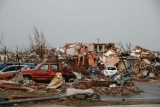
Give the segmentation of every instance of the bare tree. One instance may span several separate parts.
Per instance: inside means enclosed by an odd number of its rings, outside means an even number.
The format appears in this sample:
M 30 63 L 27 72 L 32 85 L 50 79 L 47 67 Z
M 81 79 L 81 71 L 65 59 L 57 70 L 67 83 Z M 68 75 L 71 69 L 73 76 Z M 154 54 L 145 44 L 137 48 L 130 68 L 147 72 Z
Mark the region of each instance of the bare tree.
M 0 51 L 3 52 L 4 52 L 5 56 L 7 54 L 6 51 L 6 47 L 4 43 L 3 42 L 4 37 L 3 39 L 4 33 L 1 33 L 0 42 L 0 46 L 1 44 L 4 48 L 1 50 Z
M 132 46 L 130 42 L 128 43 L 126 43 L 127 52 L 128 50 L 130 53 L 131 49 Z
M 3 38 L 4 33 L 1 33 L 2 36 L 0 38 L 0 44 L 2 44 Z
M 36 52 L 36 54 L 40 56 L 42 59 L 45 51 L 44 50 L 47 46 L 47 42 L 43 33 L 38 30 L 37 27 L 34 27 L 33 30 L 33 37 L 34 35 L 33 39 L 30 35 L 29 37 L 30 43 L 30 49 L 31 53 L 32 51 Z
M 128 52 L 128 54 L 131 50 L 132 44 L 130 42 L 125 44 L 126 45 L 122 44 L 122 42 L 121 42 L 117 43 L 117 44 L 123 52 Z
M 120 48 L 122 51 L 126 51 L 126 49 L 125 49 L 123 44 L 121 43 L 123 42 L 120 42 L 116 44 L 120 47 Z

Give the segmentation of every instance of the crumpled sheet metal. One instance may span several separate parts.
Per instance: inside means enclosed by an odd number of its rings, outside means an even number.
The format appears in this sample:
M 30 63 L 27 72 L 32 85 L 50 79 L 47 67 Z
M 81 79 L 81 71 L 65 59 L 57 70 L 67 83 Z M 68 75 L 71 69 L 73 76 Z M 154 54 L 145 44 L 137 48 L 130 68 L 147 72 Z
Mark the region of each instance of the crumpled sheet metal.
M 126 71 L 128 72 L 115 73 L 117 74 L 112 75 L 107 79 L 109 80 L 113 80 L 117 81 L 117 84 L 123 86 L 124 83 L 132 78 L 132 74 L 131 71 Z

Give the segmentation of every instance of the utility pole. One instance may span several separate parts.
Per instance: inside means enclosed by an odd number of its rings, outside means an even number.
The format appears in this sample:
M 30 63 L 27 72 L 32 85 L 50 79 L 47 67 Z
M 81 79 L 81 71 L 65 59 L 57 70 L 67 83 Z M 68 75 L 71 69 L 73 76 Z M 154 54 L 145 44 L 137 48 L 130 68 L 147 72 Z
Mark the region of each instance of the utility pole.
M 140 52 L 139 63 L 139 72 L 141 72 L 141 71 L 142 65 L 141 67 L 142 63 L 142 48 L 140 48 Z
M 125 68 L 126 73 L 127 71 L 127 67 L 124 61 L 124 59 L 122 55 L 122 54 L 121 52 L 120 56 Z
M 41 59 L 43 59 L 43 47 L 41 43 L 40 49 L 41 53 L 40 57 L 41 55 Z
M 6 45 L 4 50 L 5 52 L 5 57 L 7 54 L 6 49 Z
M 4 51 L 5 55 L 5 58 L 4 63 L 6 63 L 7 59 L 7 57 L 6 46 L 3 47 L 5 47 Z
M 100 39 L 98 37 L 97 39 L 98 45 L 100 43 Z
M 57 72 L 59 72 L 59 62 L 58 55 L 56 55 L 57 67 Z

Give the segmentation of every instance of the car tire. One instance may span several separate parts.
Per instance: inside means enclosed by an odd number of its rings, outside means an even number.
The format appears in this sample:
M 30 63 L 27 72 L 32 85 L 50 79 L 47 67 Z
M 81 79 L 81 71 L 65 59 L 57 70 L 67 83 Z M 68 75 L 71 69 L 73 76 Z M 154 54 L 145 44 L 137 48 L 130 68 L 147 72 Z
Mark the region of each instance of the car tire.
M 66 83 L 64 82 L 68 82 L 68 80 L 66 76 L 61 77 L 63 78 L 63 82 Z
M 31 79 L 32 80 L 30 76 L 23 76 L 23 82 L 26 83 L 30 83 Z

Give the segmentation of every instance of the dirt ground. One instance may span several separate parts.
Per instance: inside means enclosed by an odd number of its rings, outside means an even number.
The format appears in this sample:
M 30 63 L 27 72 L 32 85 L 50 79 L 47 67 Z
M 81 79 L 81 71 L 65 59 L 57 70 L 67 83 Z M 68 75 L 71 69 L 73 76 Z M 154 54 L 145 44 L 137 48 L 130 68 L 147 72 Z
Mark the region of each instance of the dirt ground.
M 36 102 L 18 103 L 16 103 L 8 105 L 0 105 L 0 107 L 3 106 L 8 106 L 8 107 L 12 106 L 21 107 L 21 106 L 26 107 L 32 107 L 41 105 L 42 106 L 47 107 L 47 105 L 57 105 L 74 106 L 79 106 L 77 107 L 84 106 L 101 106 L 118 105 L 126 105 L 143 104 L 160 104 L 160 101 L 128 101 L 124 100 L 120 101 L 107 101 L 97 100 L 93 100 L 89 98 L 83 99 L 79 99 L 72 97 L 65 97 L 65 98 L 57 100 L 42 101 Z M 34 98 L 38 98 L 58 96 L 62 94 L 62 92 L 58 89 L 53 89 L 49 90 L 42 88 L 47 86 L 47 83 L 44 84 L 42 84 L 41 87 L 36 87 L 37 89 L 37 91 L 29 92 L 24 89 L 17 89 L 19 90 L 12 88 L 14 89 L 0 89 L 0 98 L 7 98 L 9 100 L 19 100 L 23 98 L 24 97 Z M 142 82 L 142 80 L 140 80 L 138 81 Z
M 12 107 L 10 106 L 19 107 L 33 107 L 37 106 L 38 107 L 38 106 L 45 107 L 52 105 L 57 105 L 72 106 L 82 107 L 87 106 L 104 106 L 119 105 L 130 105 L 145 104 L 160 104 L 160 101 L 146 101 L 148 102 L 144 101 L 97 101 L 85 100 L 81 100 L 73 98 L 66 98 L 68 99 L 56 100 L 57 101 L 53 100 L 40 102 L 31 102 L 18 104 L 14 103 L 16 104 L 5 105 L 1 105 L 0 107 L 2 106 L 3 107 Z

